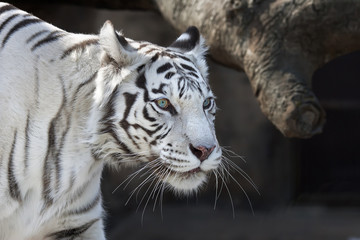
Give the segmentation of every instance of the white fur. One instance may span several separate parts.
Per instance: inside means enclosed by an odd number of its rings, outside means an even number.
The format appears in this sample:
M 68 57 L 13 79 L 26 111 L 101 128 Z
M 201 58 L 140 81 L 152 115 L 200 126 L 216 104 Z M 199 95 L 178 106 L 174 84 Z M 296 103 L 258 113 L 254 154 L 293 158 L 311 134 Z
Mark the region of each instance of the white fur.
M 175 80 L 166 87 L 166 96 L 149 92 L 149 98 L 154 99 L 161 97 L 167 97 L 180 115 L 172 116 L 167 112 L 163 112 L 159 115 L 149 107 L 154 101 L 143 103 L 144 91 L 136 85 L 138 67 L 144 64 L 148 64 L 151 57 L 166 49 L 152 44 L 138 51 L 136 49 L 141 43 L 128 39 L 129 45 L 125 48 L 118 42 L 115 30 L 110 22 L 105 23 L 98 36 L 67 33 L 45 22 L 41 22 L 24 27 L 12 34 L 0 52 L 0 121 L 2 125 L 0 129 L 0 240 L 39 239 L 47 239 L 53 233 L 83 225 L 93 219 L 100 219 L 81 235 L 81 239 L 106 239 L 103 231 L 101 199 L 90 210 L 80 214 L 69 214 L 85 208 L 100 192 L 100 179 L 104 163 L 120 163 L 119 159 L 113 158 L 125 153 L 114 139 L 115 134 L 133 152 L 137 154 L 130 163 L 149 162 L 152 156 L 157 156 L 156 161 L 162 164 L 170 164 L 159 178 L 178 192 L 187 193 L 197 190 L 207 179 L 207 173 L 216 168 L 220 164 L 221 152 L 214 131 L 213 116 L 202 108 L 204 97 L 213 97 L 207 82 L 207 67 L 204 57 L 206 50 L 203 39 L 192 51 L 183 54 L 193 60 L 194 64 L 186 62 L 182 59 L 164 57 L 153 64 L 145 66 L 146 87 L 158 88 L 165 80 L 163 75 L 157 73 L 156 69 L 168 61 L 174 64 L 186 63 L 197 69 L 199 85 L 206 96 L 201 96 L 195 91 L 187 91 L 187 100 L 178 98 L 179 90 Z M 158 134 L 164 134 L 167 129 L 172 129 L 167 136 L 151 145 L 144 140 L 135 145 L 127 135 L 151 138 L 140 128 L 130 127 L 127 134 L 119 125 L 126 110 L 125 94 L 133 94 L 138 96 L 134 102 L 127 119 L 128 124 L 143 126 L 150 130 L 154 130 L 140 113 L 146 104 L 150 116 L 156 118 L 164 128 Z M 0 15 L 0 24 L 14 13 L 20 14 L 0 32 L 0 43 L 15 24 L 28 17 L 22 10 L 11 10 Z M 201 162 L 189 149 L 190 144 L 197 146 L 217 146 L 207 160 Z M 104 118 L 109 110 L 109 101 L 113 101 L 113 114 L 109 120 L 117 124 L 112 133 L 101 131 Z M 20 200 L 13 199 L 9 187 L 9 169 L 13 171 L 20 194 Z M 63 35 L 56 40 L 33 49 L 36 43 L 45 38 L 54 30 Z M 81 42 L 98 39 L 100 43 L 73 50 L 63 57 L 64 53 Z M 51 169 L 52 173 L 48 182 L 49 191 L 45 191 L 44 169 Z M 201 172 L 186 176 L 186 172 L 200 167 Z M 34 34 L 42 30 L 48 31 L 31 39 Z M 149 56 L 144 53 L 151 48 L 155 49 Z M 183 162 L 173 161 L 173 158 L 183 159 Z M 55 144 L 52 151 L 52 132 Z M 55 174 L 58 165 L 61 173 Z M 0 2 L 0 7 L 7 5 Z M 168 174 L 171 169 L 175 174 Z
M 208 48 L 206 45 L 205 39 L 201 36 L 200 35 L 199 43 L 195 46 L 194 50 L 193 48 L 190 52 L 184 53 L 188 55 L 189 55 L 191 59 L 192 59 L 199 70 L 201 72 L 204 79 L 207 79 L 208 75 L 208 67 L 206 61 L 205 56 L 208 50 Z

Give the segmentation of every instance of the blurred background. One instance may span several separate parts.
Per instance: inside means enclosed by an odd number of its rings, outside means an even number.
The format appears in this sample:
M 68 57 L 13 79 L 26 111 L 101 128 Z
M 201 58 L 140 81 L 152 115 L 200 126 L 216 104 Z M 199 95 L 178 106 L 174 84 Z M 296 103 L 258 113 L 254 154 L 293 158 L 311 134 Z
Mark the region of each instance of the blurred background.
M 215 178 L 210 179 L 210 183 L 195 196 L 187 197 L 176 197 L 170 192 L 165 192 L 161 206 L 158 199 L 148 197 L 150 193 L 145 186 L 125 204 L 133 191 L 145 178 L 133 179 L 124 190 L 125 184 L 113 193 L 114 189 L 137 169 L 123 169 L 119 171 L 105 169 L 102 184 L 105 208 L 107 213 L 106 222 L 107 239 L 147 239 L 151 240 L 182 239 L 237 239 L 292 240 L 331 239 L 360 240 L 360 140 L 360 94 L 359 67 L 360 53 L 356 52 L 334 60 L 318 70 L 313 77 L 313 88 L 327 112 L 327 123 L 323 133 L 308 140 L 285 139 L 262 114 L 254 96 L 245 74 L 216 64 L 209 57 L 210 73 L 210 83 L 217 97 L 217 103 L 220 109 L 217 114 L 216 125 L 219 142 L 226 148 L 243 157 L 245 161 L 237 157 L 229 158 L 250 176 L 259 188 L 261 195 L 239 174 L 233 171 L 233 176 L 242 185 L 243 191 L 230 177 L 227 190 L 224 186 L 214 209 L 216 195 Z M 125 36 L 137 40 L 144 40 L 164 46 L 169 45 L 179 34 L 155 12 L 127 11 L 113 11 L 67 5 L 39 4 L 13 4 L 67 31 L 79 33 L 97 33 L 106 20 L 110 19 L 118 30 L 122 30 Z

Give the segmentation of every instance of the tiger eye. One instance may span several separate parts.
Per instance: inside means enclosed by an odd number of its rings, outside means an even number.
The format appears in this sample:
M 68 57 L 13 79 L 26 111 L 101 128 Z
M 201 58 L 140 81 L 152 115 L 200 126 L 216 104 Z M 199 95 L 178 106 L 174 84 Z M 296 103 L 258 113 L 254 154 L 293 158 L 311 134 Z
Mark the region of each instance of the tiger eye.
M 203 104 L 203 108 L 205 109 L 209 107 L 210 107 L 211 103 L 211 98 L 208 98 L 204 100 Z
M 165 109 L 169 106 L 169 100 L 165 98 L 160 99 L 156 100 L 156 103 L 160 108 Z

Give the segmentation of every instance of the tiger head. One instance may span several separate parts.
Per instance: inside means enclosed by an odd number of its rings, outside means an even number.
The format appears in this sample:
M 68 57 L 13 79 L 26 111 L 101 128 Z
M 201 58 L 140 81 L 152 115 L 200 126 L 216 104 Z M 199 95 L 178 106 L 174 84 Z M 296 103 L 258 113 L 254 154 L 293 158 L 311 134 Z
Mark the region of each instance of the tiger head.
M 216 138 L 214 124 L 216 108 L 215 98 L 209 86 L 207 75 L 208 68 L 205 60 L 206 46 L 196 27 L 191 27 L 166 49 L 147 42 L 139 42 L 123 37 L 120 33 L 116 32 L 110 22 L 106 22 L 100 32 L 100 45 L 102 49 L 101 67 L 97 74 L 94 107 L 96 113 L 92 118 L 96 125 L 95 140 L 93 144 L 93 153 L 96 158 L 105 158 L 110 162 L 117 165 L 124 163 L 133 164 L 143 163 L 149 169 L 150 174 L 170 186 L 176 191 L 182 193 L 189 193 L 199 188 L 207 180 L 208 174 L 217 169 L 221 162 L 222 151 Z

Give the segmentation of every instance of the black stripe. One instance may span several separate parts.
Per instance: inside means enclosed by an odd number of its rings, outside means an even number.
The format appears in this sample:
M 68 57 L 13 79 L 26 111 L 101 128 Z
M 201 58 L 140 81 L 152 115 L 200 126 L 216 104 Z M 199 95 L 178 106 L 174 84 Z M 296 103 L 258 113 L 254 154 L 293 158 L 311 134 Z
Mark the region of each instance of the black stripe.
M 125 154 L 129 155 L 133 154 L 133 153 L 127 145 L 119 139 L 113 128 L 111 128 L 108 132 L 113 138 L 113 139 L 117 141 L 116 142 L 120 149 L 124 151 Z
M 74 228 L 67 229 L 56 232 L 49 235 L 46 237 L 50 237 L 56 240 L 67 239 L 74 239 L 74 238 L 79 236 L 90 228 L 93 224 L 99 220 L 100 219 L 93 219 L 93 220 L 78 227 Z
M 184 78 L 182 77 L 181 77 L 178 82 L 179 96 L 179 98 L 183 98 L 181 97 L 183 96 L 185 92 L 186 82 Z
M 113 123 L 113 117 L 115 114 L 115 103 L 117 98 L 118 92 L 118 88 L 117 86 L 111 94 L 107 103 L 104 107 L 103 109 L 103 113 L 104 113 L 100 121 L 106 128 L 112 128 L 114 124 Z
M 113 125 L 109 126 L 105 126 L 101 129 L 99 131 L 100 134 L 110 134 L 110 135 L 118 146 L 120 150 L 122 150 L 125 154 L 130 155 L 134 153 L 130 150 L 130 149 L 125 143 L 121 141 L 115 132 L 114 127 Z M 95 160 L 101 160 L 101 159 L 104 154 L 101 150 L 101 145 L 100 147 L 95 145 L 92 150 L 92 155 Z
M 93 200 L 89 202 L 88 203 L 83 205 L 83 207 L 73 210 L 68 211 L 65 215 L 78 215 L 83 214 L 88 212 L 97 206 L 101 199 L 101 195 L 100 192 L 98 192 Z
M 144 69 L 145 65 L 146 64 L 143 64 L 138 67 L 137 68 L 137 72 L 139 72 Z
M 151 58 L 151 62 L 154 63 L 159 57 L 159 53 L 157 53 Z
M 171 79 L 174 74 L 175 76 L 175 73 L 173 72 L 168 72 L 165 76 L 166 79 Z
M 130 125 L 127 119 L 129 115 L 130 111 L 138 96 L 138 94 L 136 94 L 124 93 L 125 101 L 125 105 L 126 107 L 123 115 L 123 119 L 119 122 L 120 126 L 124 129 L 128 137 L 132 142 L 135 146 L 136 148 L 140 149 L 139 145 L 136 143 L 132 136 L 129 132 L 129 129 Z
M 52 32 L 46 37 L 40 40 L 35 44 L 32 46 L 31 51 L 33 51 L 37 49 L 39 47 L 44 46 L 42 45 L 47 44 L 57 40 L 59 38 L 65 35 L 65 33 L 61 33 L 61 31 L 57 30 L 53 32 Z
M 24 154 L 25 152 L 24 161 L 24 173 L 26 173 L 28 168 L 29 155 L 30 137 L 30 126 L 29 128 L 30 122 L 30 113 L 28 112 L 26 123 L 25 130 L 25 137 Z
M 168 70 L 173 67 L 170 63 L 165 63 L 165 64 L 161 66 L 157 69 L 157 73 L 159 74 L 164 72 Z
M 136 94 L 124 93 L 125 101 L 125 105 L 126 107 L 124 112 L 123 119 L 122 121 L 127 120 L 129 114 L 131 109 L 137 98 L 138 94 Z
M 32 40 L 41 35 L 50 31 L 46 30 L 42 30 L 38 32 L 33 34 L 33 35 L 29 37 L 26 41 L 27 44 L 31 42 Z
M 199 78 L 198 75 L 193 72 L 189 72 L 188 74 L 196 78 Z
M 150 130 L 138 124 L 137 124 L 130 125 L 136 129 L 140 128 L 141 129 L 147 133 L 149 137 L 150 135 L 150 138 L 153 134 L 157 132 L 163 128 L 163 125 L 158 126 L 155 130 Z
M 192 67 L 186 64 L 180 64 L 182 67 L 192 72 L 196 72 L 194 73 L 198 72 Z
M 73 96 L 72 98 L 72 102 L 74 102 L 76 100 L 77 96 L 82 88 L 89 84 L 93 82 L 96 77 L 98 73 L 97 70 L 90 78 L 85 81 L 84 81 L 79 85 L 75 91 Z M 91 92 L 93 92 L 92 90 Z
M 63 52 L 62 57 L 61 55 L 60 59 L 63 59 L 68 56 L 74 51 L 78 51 L 79 50 L 83 51 L 87 46 L 99 44 L 98 39 L 87 39 L 89 40 L 85 40 L 72 46 Z
M 149 116 L 148 110 L 147 110 L 146 106 L 144 107 L 142 112 L 145 119 L 151 122 L 155 122 L 157 120 L 154 118 Z
M 0 33 L 4 27 L 13 19 L 17 17 L 19 14 L 15 14 L 11 16 L 6 19 L 0 26 Z
M 3 40 L 2 45 L 2 47 L 4 47 L 6 43 L 12 35 L 13 34 L 22 28 L 29 26 L 29 25 L 38 23 L 42 21 L 43 20 L 39 19 L 35 18 L 37 19 L 25 19 L 21 21 L 14 25 L 11 29 L 7 34 Z
M 149 100 L 149 96 L 148 91 L 146 87 L 146 79 L 144 73 L 140 74 L 136 81 L 136 86 L 140 88 L 144 89 L 144 102 L 148 102 Z
M 51 180 L 52 169 L 51 165 L 50 158 L 54 148 L 55 148 L 55 133 L 54 118 L 49 125 L 48 134 L 48 140 L 47 151 L 46 156 L 44 160 L 43 175 L 42 179 L 43 181 L 43 193 L 42 193 L 44 201 L 46 207 L 50 206 L 52 204 L 53 200 L 51 197 L 51 186 L 50 188 Z
M 138 87 L 146 90 L 146 79 L 144 75 L 145 74 L 141 74 L 136 81 L 137 88 Z
M 57 130 L 58 122 L 62 120 L 62 113 L 64 110 L 65 105 L 67 101 L 65 94 L 65 89 L 64 84 L 62 79 L 60 79 L 62 85 L 63 97 L 62 102 L 56 115 L 51 121 L 49 125 L 48 132 L 48 139 L 47 152 L 44 160 L 43 175 L 43 198 L 45 203 L 45 207 L 50 206 L 53 202 L 51 195 L 52 190 L 50 184 L 51 186 L 51 177 L 54 170 L 55 170 L 55 175 L 56 191 L 59 187 L 61 170 L 60 163 L 60 159 L 61 150 L 63 146 L 65 137 L 69 129 L 69 116 L 65 119 L 66 123 L 62 125 L 66 125 L 65 129 L 62 134 L 61 139 L 58 140 L 60 146 L 56 146 L 57 141 L 56 140 L 56 132 L 60 132 L 58 128 Z
M 105 113 L 100 121 L 103 125 L 103 128 L 98 131 L 101 133 L 106 133 L 110 134 L 115 141 L 118 146 L 122 150 L 127 154 L 132 154 L 132 152 L 128 146 L 119 139 L 114 129 L 115 127 L 114 122 L 113 124 L 112 118 L 115 113 L 115 101 L 117 98 L 118 91 L 117 89 L 119 88 L 116 88 L 111 95 L 107 104 L 104 108 L 103 112 Z M 100 159 L 100 155 L 98 154 L 94 154 L 96 160 Z
M 9 155 L 8 168 L 8 186 L 10 194 L 10 195 L 14 200 L 21 201 L 21 195 L 18 183 L 17 182 L 14 172 L 14 167 L 13 165 L 15 148 L 16 144 L 17 135 L 17 131 L 15 129 L 11 150 Z
M 0 7 L 0 15 L 7 11 L 8 11 L 12 10 L 17 9 L 17 8 L 10 4 Z
M 175 55 L 178 57 L 186 61 L 193 63 L 190 59 L 184 56 L 180 55 Z
M 163 139 L 170 133 L 171 129 L 170 127 L 169 130 L 163 134 L 159 136 L 156 137 L 156 139 Z
M 60 185 L 61 176 L 62 168 L 60 162 L 60 158 L 67 134 L 70 128 L 70 115 L 66 113 L 65 126 L 66 126 L 64 131 L 63 132 L 59 141 L 59 145 L 56 150 L 54 155 L 55 165 L 55 180 L 56 178 L 55 184 L 56 182 L 55 189 L 59 191 Z M 66 106 L 67 101 L 64 81 L 60 76 L 58 77 L 62 85 L 62 93 L 63 95 L 62 104 L 59 111 L 59 116 L 62 111 L 63 111 L 65 106 Z
M 153 105 L 150 105 L 151 108 L 157 113 L 158 113 L 159 116 L 161 114 L 158 110 L 153 107 Z
M 70 129 L 70 125 L 69 124 L 70 120 L 70 116 L 68 116 L 66 121 L 66 127 L 61 137 L 59 146 L 57 150 L 56 150 L 54 162 L 55 168 L 55 189 L 58 191 L 60 189 L 61 177 L 62 170 L 61 161 L 60 156 L 61 158 L 62 150 L 63 148 L 65 143 L 66 137 Z
M 155 89 L 155 88 L 151 90 L 154 94 L 160 93 L 165 94 L 164 90 L 163 89 L 163 88 L 168 86 L 168 84 L 162 83 L 161 83 L 158 89 Z

